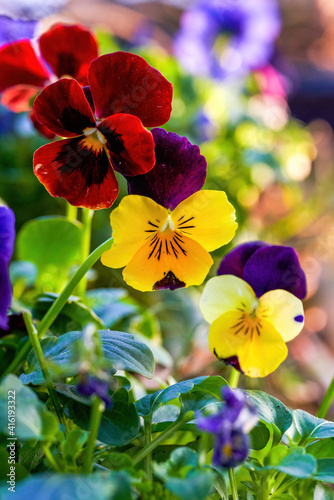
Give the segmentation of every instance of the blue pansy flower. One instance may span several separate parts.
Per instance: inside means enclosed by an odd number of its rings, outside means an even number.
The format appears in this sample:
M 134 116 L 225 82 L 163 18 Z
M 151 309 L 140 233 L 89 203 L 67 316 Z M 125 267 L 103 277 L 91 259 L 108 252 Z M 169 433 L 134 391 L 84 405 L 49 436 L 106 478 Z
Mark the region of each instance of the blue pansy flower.
M 13 19 L 7 16 L 0 15 L 0 46 L 4 44 L 11 43 L 18 40 L 25 39 L 31 39 L 34 37 L 37 23 L 37 21 L 33 20 L 27 20 Z
M 187 70 L 194 74 L 206 76 L 212 76 L 219 79 L 231 75 L 242 75 L 266 65 L 272 55 L 274 47 L 274 42 L 280 31 L 281 23 L 279 10 L 275 0 L 199 0 L 188 10 L 182 16 L 180 29 L 175 39 L 174 50 L 177 57 Z
M 9 277 L 9 263 L 13 253 L 15 237 L 15 217 L 13 211 L 6 206 L 0 204 L 0 292 L 0 329 L 7 330 L 9 326 L 8 323 L 8 310 L 11 304 L 12 298 L 12 289 Z
M 249 403 L 245 394 L 240 389 L 232 390 L 227 386 L 223 388 L 222 393 L 225 403 L 219 412 L 208 416 L 202 416 L 198 417 L 196 423 L 199 428 L 214 435 L 215 443 L 212 461 L 214 466 L 227 468 L 236 466 L 243 462 L 247 457 L 249 452 L 249 432 L 256 424 L 258 420 L 257 410 Z
M 82 377 L 77 386 L 77 389 L 80 394 L 87 396 L 97 395 L 105 404 L 107 408 L 111 408 L 112 404 L 112 400 L 109 391 L 109 385 L 107 381 L 101 379 L 94 376 L 87 375 L 87 376 Z

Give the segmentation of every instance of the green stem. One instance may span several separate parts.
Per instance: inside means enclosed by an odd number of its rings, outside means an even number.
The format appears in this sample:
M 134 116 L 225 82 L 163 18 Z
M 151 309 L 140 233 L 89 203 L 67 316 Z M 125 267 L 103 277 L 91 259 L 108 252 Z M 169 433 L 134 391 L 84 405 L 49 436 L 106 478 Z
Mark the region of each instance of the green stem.
M 233 468 L 229 468 L 228 471 L 231 488 L 232 496 L 233 500 L 238 500 L 238 494 L 236 482 L 235 473 Z
M 77 219 L 77 207 L 73 206 L 67 202 L 66 207 L 66 215 L 68 219 L 78 220 Z
M 39 364 L 49 393 L 57 414 L 60 423 L 63 424 L 66 429 L 62 408 L 56 391 L 45 359 L 43 353 L 40 343 L 37 330 L 33 324 L 31 316 L 29 312 L 24 312 L 23 317 L 28 333 L 30 341 L 34 351 Z
M 82 257 L 81 259 L 83 263 L 87 258 L 89 254 L 91 241 L 91 237 L 92 219 L 95 211 L 88 209 L 82 209 L 83 234 L 82 241 Z M 87 280 L 85 276 L 81 281 L 78 287 L 78 295 L 84 296 L 86 291 Z
M 103 401 L 96 395 L 94 398 L 91 414 L 89 432 L 89 436 L 87 444 L 85 449 L 85 453 L 83 465 L 83 472 L 87 474 L 91 472 L 93 464 L 93 456 L 97 437 L 100 426 L 102 415 L 105 409 L 105 405 Z
M 48 462 L 56 472 L 62 472 L 62 471 L 59 466 L 52 454 L 50 449 L 48 445 L 42 445 L 43 450 Z
M 114 239 L 110 238 L 93 251 L 81 265 L 47 312 L 40 323 L 38 329 L 38 334 L 39 338 L 43 336 L 52 324 L 67 302 L 68 299 L 82 278 L 101 256 L 105 251 L 109 249 Z M 10 373 L 15 373 L 29 352 L 31 348 L 30 340 L 27 340 L 11 364 L 6 370 L 3 375 Z
M 194 418 L 192 411 L 190 416 L 189 412 L 184 416 L 179 418 L 164 431 L 160 433 L 160 435 L 152 441 L 142 450 L 138 454 L 133 457 L 133 464 L 136 465 L 142 461 L 145 457 L 151 453 L 154 449 L 171 436 L 185 424 Z
M 240 372 L 233 367 L 231 367 L 231 369 L 229 381 L 229 386 L 232 388 L 237 388 L 238 386 L 240 376 Z
M 317 417 L 322 418 L 326 418 L 326 416 L 333 400 L 334 396 L 334 376 L 326 392 L 319 409 L 317 413 Z
M 149 445 L 152 441 L 151 424 L 152 426 L 152 416 L 150 415 L 149 417 L 145 418 L 144 423 L 144 439 L 145 447 Z M 145 458 L 145 468 L 147 476 L 147 479 L 151 481 L 153 480 L 152 465 L 152 454 L 150 453 L 149 452 Z

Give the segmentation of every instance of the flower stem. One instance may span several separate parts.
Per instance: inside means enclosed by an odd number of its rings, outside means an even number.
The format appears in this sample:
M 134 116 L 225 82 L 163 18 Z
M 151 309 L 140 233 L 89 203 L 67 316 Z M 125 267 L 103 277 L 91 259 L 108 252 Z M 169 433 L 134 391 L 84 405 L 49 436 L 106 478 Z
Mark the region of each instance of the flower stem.
M 152 441 L 151 429 L 152 421 L 152 417 L 151 415 L 144 419 L 144 438 L 145 446 L 148 446 Z M 145 468 L 148 480 L 152 481 L 153 477 L 152 472 L 152 454 L 150 453 L 149 452 L 145 458 Z
M 52 401 L 60 423 L 65 426 L 65 421 L 62 408 L 56 391 L 40 344 L 38 333 L 32 321 L 31 316 L 29 312 L 24 312 L 23 317 L 28 333 L 30 341 L 34 351 L 39 364 L 50 396 Z
M 105 251 L 109 249 L 114 239 L 110 238 L 94 250 L 81 265 L 47 312 L 41 321 L 38 327 L 38 333 L 39 339 L 47 331 L 63 308 L 75 288 L 87 272 L 101 256 Z M 3 375 L 10 373 L 14 373 L 19 367 L 31 348 L 30 340 L 28 339 L 14 359 Z
M 136 455 L 134 456 L 133 460 L 133 464 L 136 465 L 139 463 L 148 455 L 158 446 L 164 441 L 171 436 L 180 428 L 186 423 L 194 419 L 193 412 L 189 415 L 190 411 L 182 417 L 180 417 L 164 431 L 160 433 L 160 435 L 152 441 Z
M 317 413 L 317 417 L 320 418 L 326 418 L 326 416 L 333 400 L 334 396 L 334 376 L 326 392 L 321 404 Z
M 95 211 L 88 209 L 82 209 L 83 234 L 82 239 L 82 263 L 86 260 L 89 254 L 91 241 L 91 235 L 92 219 Z M 78 295 L 84 296 L 86 291 L 87 280 L 85 276 L 81 281 L 78 287 Z
M 231 487 L 232 495 L 233 500 L 238 500 L 238 494 L 236 482 L 235 473 L 233 468 L 229 468 L 228 471 L 230 482 Z
M 237 388 L 238 386 L 240 376 L 240 372 L 233 367 L 231 367 L 231 369 L 229 381 L 229 386 L 232 388 Z
M 96 395 L 94 398 L 91 414 L 89 432 L 89 436 L 86 448 L 85 449 L 85 453 L 83 467 L 83 472 L 87 474 L 91 472 L 93 464 L 93 456 L 97 437 L 100 426 L 102 415 L 105 409 L 105 405 L 103 401 Z
M 66 215 L 68 219 L 71 219 L 76 220 L 77 218 L 77 207 L 71 205 L 71 204 L 67 202 L 66 207 Z

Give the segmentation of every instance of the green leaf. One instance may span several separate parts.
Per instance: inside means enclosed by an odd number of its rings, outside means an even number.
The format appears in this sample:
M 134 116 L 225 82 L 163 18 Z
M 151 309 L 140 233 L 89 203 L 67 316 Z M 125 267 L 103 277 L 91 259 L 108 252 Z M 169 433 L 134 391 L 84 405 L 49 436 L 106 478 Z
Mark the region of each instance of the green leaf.
M 48 286 L 49 290 L 57 290 L 66 278 L 69 268 L 75 264 L 79 264 L 81 258 L 82 228 L 82 224 L 76 221 L 69 220 L 65 217 L 56 216 L 54 217 L 41 217 L 30 221 L 25 224 L 18 233 L 16 242 L 17 246 L 18 259 L 31 262 L 36 265 L 38 272 L 38 282 L 41 287 Z
M 285 457 L 282 460 L 279 465 L 275 466 L 275 469 L 288 475 L 299 478 L 309 478 L 313 473 L 316 470 L 317 464 L 316 460 L 311 455 L 307 454 L 303 454 L 298 451 L 293 451 Z
M 134 404 L 115 401 L 112 408 L 107 410 L 103 413 L 98 435 L 98 439 L 104 443 L 114 446 L 122 446 L 127 444 L 133 440 L 138 434 L 140 426 L 139 418 Z M 89 430 L 91 407 L 69 398 L 61 393 L 60 398 L 63 405 L 66 416 L 82 429 Z
M 127 296 L 127 292 L 123 289 L 106 289 L 102 288 L 100 289 L 90 290 L 87 292 L 84 300 L 88 307 L 92 308 L 96 314 L 100 317 L 106 327 L 110 328 L 115 324 L 124 318 L 129 316 L 137 312 L 138 307 L 131 303 L 126 302 Z
M 72 429 L 68 434 L 65 440 L 62 444 L 62 450 L 64 459 L 69 463 L 73 463 L 77 459 L 81 452 L 88 438 L 88 433 L 80 429 Z
M 326 420 L 318 418 L 302 410 L 294 410 L 293 413 L 293 417 L 296 428 L 302 439 L 303 438 L 317 439 L 334 438 L 334 423 Z
M 47 440 L 48 436 L 43 436 L 43 429 L 47 431 L 48 426 L 46 419 L 49 421 L 54 419 L 46 411 L 44 406 L 33 390 L 25 386 L 15 375 L 9 374 L 1 381 L 0 390 L 0 433 L 9 435 L 8 422 L 8 394 L 13 395 L 11 391 L 15 391 L 15 425 L 14 436 L 21 440 L 35 439 L 42 440 Z
M 171 492 L 180 498 L 186 500 L 202 500 L 206 499 L 212 488 L 214 480 L 214 475 L 212 471 L 208 469 L 204 469 L 200 470 L 190 470 L 186 477 L 181 479 L 181 478 L 168 477 L 165 483 L 165 487 Z
M 274 432 L 274 443 L 279 442 L 282 436 L 287 429 L 289 429 L 292 423 L 292 416 L 290 412 L 283 403 L 282 403 L 277 399 L 261 391 L 246 391 L 249 397 L 251 402 L 255 405 L 258 410 L 259 414 L 261 420 L 272 425 Z
M 154 359 L 152 353 L 146 345 L 134 339 L 132 335 L 126 333 L 107 330 L 102 330 L 97 333 L 99 333 L 104 356 L 106 361 L 106 369 L 112 369 L 125 370 L 141 374 L 147 378 L 152 378 L 154 371 Z M 72 362 L 74 356 L 73 345 L 82 339 L 83 335 L 81 331 L 72 331 L 57 337 L 53 337 L 46 339 L 41 342 L 42 347 L 45 358 L 49 361 L 51 373 L 55 373 L 52 365 L 62 369 L 61 377 L 68 377 L 77 375 L 79 369 L 78 365 Z M 28 364 L 26 370 L 26 374 L 21 375 L 22 382 L 26 384 L 30 383 L 35 385 L 43 383 L 44 379 L 35 354 L 31 351 L 28 357 Z
M 312 500 L 334 500 L 334 491 L 329 488 L 330 487 L 325 486 L 320 483 L 318 483 L 315 488 L 314 495 L 314 499 Z
M 216 402 L 220 399 L 221 388 L 227 383 L 222 377 L 216 376 L 210 377 L 206 376 L 202 376 L 180 382 L 173 385 L 165 389 L 158 391 L 153 394 L 145 396 L 137 401 L 136 405 L 139 415 L 145 417 L 156 411 L 159 406 L 175 399 L 180 398 L 187 407 L 196 406 L 196 410 L 204 406 L 199 401 L 202 397 L 202 402 L 205 401 Z M 197 394 L 194 401 L 190 394 L 196 391 L 200 391 L 200 395 Z M 187 404 L 186 395 L 189 395 L 189 400 Z
M 82 328 L 88 324 L 91 323 L 100 328 L 104 328 L 104 325 L 98 316 L 90 309 L 85 305 L 80 302 L 80 298 L 75 296 L 70 296 L 67 302 L 55 320 L 52 325 L 52 332 L 55 334 L 62 334 L 65 332 L 77 330 Z M 40 296 L 34 305 L 33 310 L 33 317 L 38 320 L 42 319 L 58 297 L 60 294 L 50 293 L 46 293 Z
M 332 439 L 324 439 L 312 443 L 306 446 L 306 452 L 312 455 L 316 458 L 334 458 L 334 440 Z
M 265 466 L 257 465 L 253 462 L 252 467 L 259 471 L 268 470 L 276 470 L 285 474 L 298 478 L 310 478 L 317 468 L 317 461 L 313 456 L 306 453 L 305 452 L 304 448 L 293 448 L 289 449 L 283 445 L 279 445 L 274 447 L 273 447 L 268 457 L 266 457 Z
M 322 481 L 330 483 L 334 483 L 334 458 L 323 458 L 317 460 L 317 471 L 314 475 L 313 473 L 313 478 L 319 481 Z
M 16 485 L 15 495 L 15 500 L 25 500 L 29 499 L 40 500 L 53 500 L 57 499 L 70 500 L 74 500 L 95 498 L 99 500 L 132 500 L 130 481 L 126 473 L 122 472 L 109 472 L 105 475 L 99 474 L 82 475 L 60 474 L 53 473 L 47 474 L 37 474 L 29 477 Z M 0 496 L 1 500 L 8 500 L 13 498 L 13 492 L 8 492 L 7 485 L 0 489 Z
M 259 421 L 257 425 L 252 429 L 250 433 L 251 443 L 251 448 L 254 450 L 262 450 L 267 444 L 270 438 L 270 432 L 268 428 L 263 422 Z
M 167 389 L 160 390 L 152 394 L 145 396 L 139 400 L 135 403 L 137 408 L 138 414 L 144 417 L 149 415 L 155 411 L 161 404 L 166 403 L 173 400 L 177 398 L 181 395 L 192 391 L 194 387 L 204 381 L 208 377 L 202 376 L 180 382 L 166 388 Z
M 133 462 L 130 456 L 125 453 L 115 452 L 110 452 L 102 459 L 101 464 L 102 466 L 112 470 L 120 470 L 124 468 L 128 468 L 133 466 Z

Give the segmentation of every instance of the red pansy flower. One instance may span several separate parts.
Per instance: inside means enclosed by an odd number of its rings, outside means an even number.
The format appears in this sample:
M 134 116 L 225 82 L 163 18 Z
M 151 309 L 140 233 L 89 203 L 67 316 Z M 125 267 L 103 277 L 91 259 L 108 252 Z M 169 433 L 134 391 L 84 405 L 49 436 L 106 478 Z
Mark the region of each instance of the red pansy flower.
M 89 65 L 92 60 L 98 57 L 98 50 L 97 43 L 91 32 L 81 26 L 56 24 L 41 36 L 37 42 L 38 46 L 36 51 L 33 44 L 30 40 L 22 40 L 4 45 L 0 50 L 0 93 L 3 92 L 1 103 L 16 113 L 30 110 L 30 100 L 43 88 L 56 79 L 65 76 L 70 76 L 74 78 L 82 85 L 87 85 L 87 74 Z M 38 126 L 35 128 L 48 137 L 52 137 L 51 132 L 44 130 Z M 38 125 L 34 116 L 31 116 L 33 124 Z
M 123 52 L 118 52 L 102 56 L 92 61 L 88 71 L 88 80 L 90 87 L 81 88 L 77 80 L 63 79 L 46 87 L 36 99 L 34 105 L 36 120 L 56 134 L 66 138 L 41 147 L 34 154 L 34 172 L 52 196 L 63 197 L 73 205 L 94 209 L 109 208 L 114 202 L 118 194 L 118 184 L 113 170 L 127 176 L 135 176 L 147 173 L 155 164 L 154 145 L 152 134 L 145 128 L 163 124 L 168 121 L 171 112 L 172 86 L 162 75 L 139 56 Z

